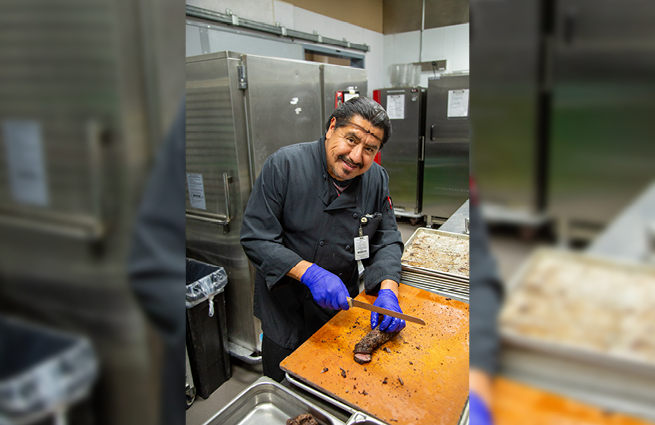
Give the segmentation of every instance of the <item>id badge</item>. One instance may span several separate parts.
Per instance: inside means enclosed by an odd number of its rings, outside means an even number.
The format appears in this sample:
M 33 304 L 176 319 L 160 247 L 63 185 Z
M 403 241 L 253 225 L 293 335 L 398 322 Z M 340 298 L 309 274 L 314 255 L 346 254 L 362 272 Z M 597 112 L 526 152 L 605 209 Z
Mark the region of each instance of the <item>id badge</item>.
M 361 260 L 368 259 L 370 254 L 369 249 L 368 234 L 363 236 L 355 237 L 354 241 L 355 255 L 355 260 Z

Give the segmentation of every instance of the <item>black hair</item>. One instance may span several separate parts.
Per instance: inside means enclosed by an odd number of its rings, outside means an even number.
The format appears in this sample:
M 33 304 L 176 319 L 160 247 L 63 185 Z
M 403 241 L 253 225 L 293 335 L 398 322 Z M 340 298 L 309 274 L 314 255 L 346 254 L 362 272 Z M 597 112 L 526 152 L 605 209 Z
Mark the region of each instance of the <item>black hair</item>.
M 372 126 L 383 130 L 384 134 L 382 140 L 381 149 L 388 140 L 392 131 L 391 122 L 385 110 L 380 104 L 369 98 L 363 97 L 356 97 L 345 102 L 338 107 L 332 114 L 326 124 L 326 131 L 329 129 L 332 118 L 336 118 L 335 129 L 347 125 L 347 123 L 354 115 L 358 115 L 372 124 Z

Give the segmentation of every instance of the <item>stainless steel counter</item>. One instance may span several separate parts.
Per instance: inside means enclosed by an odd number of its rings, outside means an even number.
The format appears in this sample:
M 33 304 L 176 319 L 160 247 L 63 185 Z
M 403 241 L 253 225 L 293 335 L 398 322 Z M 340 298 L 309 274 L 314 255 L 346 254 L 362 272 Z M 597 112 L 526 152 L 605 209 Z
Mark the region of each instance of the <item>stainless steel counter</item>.
M 469 219 L 469 200 L 466 201 L 444 224 L 439 227 L 439 230 L 442 231 L 454 233 L 466 234 L 465 229 L 465 219 Z
M 587 254 L 609 257 L 616 259 L 627 260 L 642 262 L 646 261 L 650 253 L 648 243 L 647 226 L 655 225 L 655 182 L 653 182 L 636 200 L 618 215 L 587 249 Z

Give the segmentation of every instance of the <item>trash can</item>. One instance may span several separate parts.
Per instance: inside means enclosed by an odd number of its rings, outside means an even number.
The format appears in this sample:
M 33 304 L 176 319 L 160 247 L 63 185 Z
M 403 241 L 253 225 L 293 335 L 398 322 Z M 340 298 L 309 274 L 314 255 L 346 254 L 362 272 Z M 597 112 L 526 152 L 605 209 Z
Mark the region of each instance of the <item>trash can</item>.
M 210 396 L 212 392 L 231 377 L 231 372 L 228 342 L 225 306 L 224 289 L 227 283 L 227 274 L 223 268 L 187 258 L 186 265 L 186 342 L 194 386 L 196 387 L 196 394 L 205 399 Z
M 96 356 L 89 340 L 83 337 L 36 325 L 14 318 L 0 316 L 0 423 L 19 424 L 66 424 L 90 423 L 92 415 L 69 415 L 81 404 L 90 404 L 91 389 L 98 376 L 98 365 Z

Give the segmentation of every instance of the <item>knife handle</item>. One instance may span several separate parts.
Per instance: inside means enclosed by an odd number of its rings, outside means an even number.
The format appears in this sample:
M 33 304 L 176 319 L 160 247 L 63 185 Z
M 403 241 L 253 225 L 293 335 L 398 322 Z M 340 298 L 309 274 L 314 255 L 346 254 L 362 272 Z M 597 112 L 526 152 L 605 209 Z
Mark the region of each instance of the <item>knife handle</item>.
M 349 306 L 349 308 L 353 308 L 353 299 L 351 297 L 347 297 L 347 301 Z

